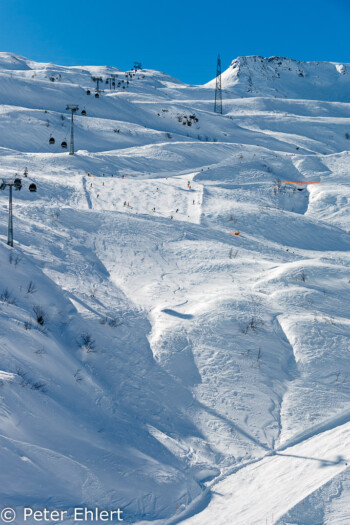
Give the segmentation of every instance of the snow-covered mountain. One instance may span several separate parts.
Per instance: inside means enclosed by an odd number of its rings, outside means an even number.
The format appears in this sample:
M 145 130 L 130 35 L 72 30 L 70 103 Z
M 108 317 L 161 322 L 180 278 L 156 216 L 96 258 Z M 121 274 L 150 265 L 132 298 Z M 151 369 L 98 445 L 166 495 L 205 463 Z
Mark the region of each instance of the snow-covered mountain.
M 14 506 L 21 524 L 22 506 L 69 510 L 82 505 L 104 509 L 122 508 L 125 523 L 256 525 L 268 523 L 308 525 L 339 524 L 349 521 L 350 372 L 349 359 L 350 337 L 350 183 L 350 69 L 348 64 L 306 63 L 280 58 L 247 57 L 236 59 L 223 75 L 223 116 L 213 113 L 214 80 L 203 86 L 188 85 L 155 70 L 125 72 L 109 67 L 66 67 L 38 63 L 10 53 L 0 53 L 0 178 L 23 177 L 23 190 L 14 193 L 14 249 L 7 246 L 8 190 L 0 192 L 0 357 L 0 507 Z M 70 103 L 80 106 L 74 118 L 75 156 L 60 146 L 70 138 Z M 92 76 L 103 78 L 98 99 Z M 110 75 L 115 75 L 116 89 L 110 89 Z M 322 183 L 290 185 L 283 181 Z M 37 193 L 27 191 L 33 181 L 37 186 Z
M 251 96 L 255 97 L 259 96 L 295 99 L 318 100 L 338 102 L 350 102 L 350 78 L 349 65 L 345 64 L 325 62 L 303 62 L 282 57 L 276 57 L 264 58 L 260 56 L 250 56 L 236 58 L 222 76 L 222 86 L 233 94 L 244 97 Z M 207 84 L 213 86 L 216 81 L 212 81 Z

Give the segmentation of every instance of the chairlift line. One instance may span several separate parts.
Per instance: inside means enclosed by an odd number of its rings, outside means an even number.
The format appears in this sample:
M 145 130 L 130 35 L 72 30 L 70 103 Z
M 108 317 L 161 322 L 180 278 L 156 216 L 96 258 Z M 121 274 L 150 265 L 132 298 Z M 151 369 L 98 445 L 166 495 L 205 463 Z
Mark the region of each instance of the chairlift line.
M 124 85 L 124 80 L 120 81 L 117 81 L 118 76 L 117 74 L 113 74 L 105 80 L 105 83 L 110 86 L 110 89 L 115 89 L 116 85 L 121 88 L 121 81 Z M 71 106 L 67 105 L 66 110 L 72 110 L 71 127 L 71 137 L 70 154 L 74 154 L 74 138 L 72 138 L 73 128 L 72 122 L 73 120 L 73 114 L 80 108 L 77 106 Z M 100 97 L 100 85 L 103 81 L 103 77 L 90 77 L 96 84 L 94 98 L 99 99 Z M 62 149 L 67 149 L 68 145 L 67 138 L 66 138 L 60 143 L 58 143 Z M 56 144 L 56 139 L 51 134 L 49 140 L 49 145 L 52 146 Z M 82 88 L 85 92 L 88 97 L 93 94 L 91 88 Z M 81 110 L 81 115 L 86 117 L 87 113 L 85 108 Z M 129 74 L 130 78 L 132 76 L 128 71 L 125 75 L 127 79 Z M 58 127 L 57 129 L 55 125 L 53 125 L 58 134 L 59 132 Z M 126 86 L 122 86 L 124 90 Z M 58 153 L 57 149 L 55 153 Z

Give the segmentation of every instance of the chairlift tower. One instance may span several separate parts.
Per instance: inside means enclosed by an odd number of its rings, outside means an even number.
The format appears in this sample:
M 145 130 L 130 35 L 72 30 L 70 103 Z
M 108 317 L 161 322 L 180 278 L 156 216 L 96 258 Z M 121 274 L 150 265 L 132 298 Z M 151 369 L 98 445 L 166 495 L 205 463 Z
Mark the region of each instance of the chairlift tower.
M 214 111 L 215 113 L 222 114 L 222 96 L 221 75 L 221 61 L 219 53 L 217 59 L 216 81 L 215 94 Z
M 13 247 L 13 225 L 12 202 L 12 198 L 13 188 L 18 191 L 22 189 L 22 181 L 16 173 L 16 178 L 10 180 L 2 179 L 2 182 L 0 184 L 0 190 L 5 190 L 8 186 L 9 190 L 9 208 L 8 229 L 8 239 L 7 244 L 11 247 Z M 36 192 L 37 190 L 36 184 L 31 183 L 28 188 L 30 192 Z
M 92 78 L 93 82 L 96 82 L 96 92 L 99 93 L 100 89 L 100 82 L 104 81 L 103 80 L 102 77 L 97 77 L 93 76 Z
M 71 112 L 71 118 L 70 137 L 70 150 L 69 155 L 74 155 L 74 134 L 73 127 L 74 125 L 73 120 L 73 116 L 76 111 L 78 111 L 79 107 L 78 105 L 67 105 L 66 108 L 66 110 L 70 110 Z
M 142 63 L 140 62 L 134 62 L 134 67 L 133 67 L 136 73 L 137 70 L 141 70 L 142 68 Z
M 8 230 L 8 239 L 7 244 L 11 247 L 13 247 L 13 225 L 12 202 L 12 194 L 13 186 L 16 190 L 20 190 L 22 187 L 22 182 L 20 178 L 16 178 L 13 180 L 5 180 L 3 179 L 0 185 L 0 190 L 5 190 L 7 186 L 9 189 L 9 207 Z
M 106 78 L 106 80 L 107 86 L 109 82 L 110 91 L 111 90 L 113 86 L 113 89 L 115 89 L 115 83 L 117 76 L 116 74 L 112 74 L 111 76 Z

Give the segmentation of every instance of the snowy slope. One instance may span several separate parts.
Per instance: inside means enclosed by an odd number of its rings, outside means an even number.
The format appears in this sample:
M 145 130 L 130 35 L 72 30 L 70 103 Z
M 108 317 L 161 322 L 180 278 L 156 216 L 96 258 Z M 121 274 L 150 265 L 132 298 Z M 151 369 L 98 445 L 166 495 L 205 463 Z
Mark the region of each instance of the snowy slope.
M 7 192 L 0 192 L 1 275 L 0 280 L 0 415 L 1 463 L 0 506 L 72 509 L 75 504 L 123 509 L 125 523 L 187 523 L 251 525 L 266 523 L 313 525 L 347 523 L 349 498 L 350 334 L 349 308 L 350 216 L 349 154 L 350 120 L 348 65 L 300 62 L 283 59 L 239 58 L 223 75 L 224 115 L 213 114 L 213 83 L 192 87 L 153 70 L 142 70 L 131 76 L 117 69 L 105 67 L 66 67 L 38 63 L 6 52 L 0 55 L 0 176 L 6 178 L 30 171 L 21 191 L 14 193 L 15 248 L 7 247 Z M 69 140 L 70 116 L 66 104 L 79 104 L 75 120 L 75 156 L 70 156 L 60 143 Z M 104 89 L 96 99 L 91 75 L 102 76 Z M 111 91 L 104 80 L 113 73 L 121 86 Z M 288 185 L 285 180 L 322 182 L 314 185 Z M 30 194 L 27 186 L 34 180 L 39 192 Z

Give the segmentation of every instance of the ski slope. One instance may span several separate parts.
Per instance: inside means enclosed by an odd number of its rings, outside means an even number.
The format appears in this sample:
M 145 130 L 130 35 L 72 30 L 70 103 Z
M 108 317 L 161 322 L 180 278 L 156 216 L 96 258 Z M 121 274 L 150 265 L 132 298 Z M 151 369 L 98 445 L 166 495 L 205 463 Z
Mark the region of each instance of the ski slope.
M 213 81 L 203 86 L 190 86 L 152 69 L 131 74 L 109 67 L 67 67 L 37 63 L 10 53 L 0 53 L 0 179 L 21 176 L 28 167 L 21 192 L 14 192 L 14 249 L 7 246 L 8 190 L 0 193 L 0 441 L 0 507 L 13 506 L 19 515 L 23 506 L 71 509 L 83 505 L 109 509 L 121 507 L 125 523 L 248 525 L 339 525 L 349 522 L 350 328 L 350 215 L 349 211 L 350 81 L 349 64 L 303 63 L 282 58 L 245 57 L 236 59 L 223 75 L 224 115 L 213 114 Z M 75 156 L 60 147 L 70 138 L 70 117 L 66 104 L 80 105 L 74 119 Z M 103 77 L 103 90 L 97 99 L 91 75 Z M 112 91 L 104 80 L 113 74 L 121 85 Z M 320 182 L 313 185 L 290 185 L 283 181 Z M 28 192 L 30 182 L 37 184 L 37 193 Z

